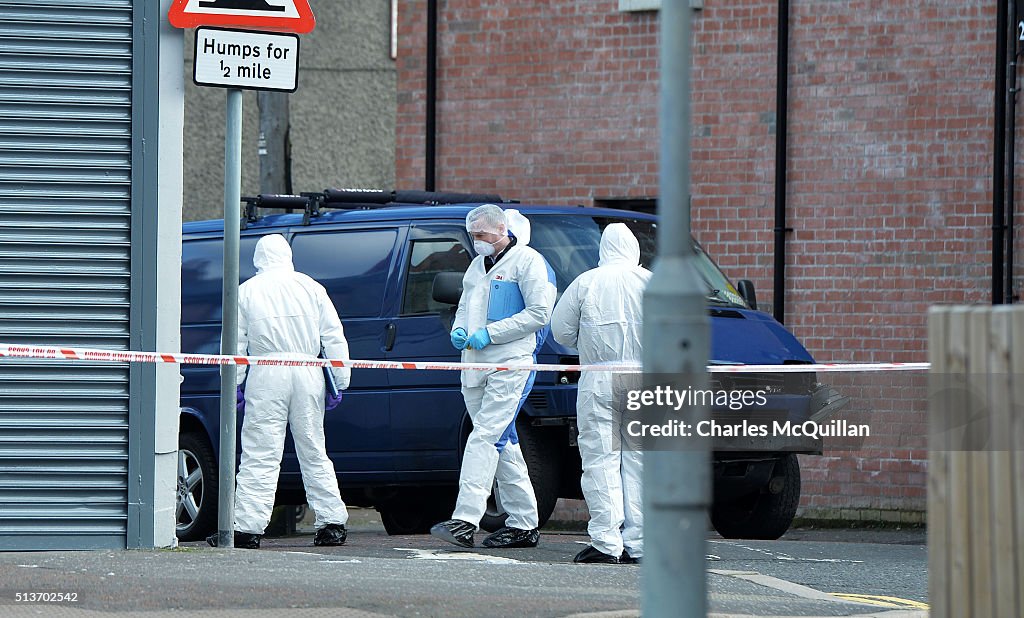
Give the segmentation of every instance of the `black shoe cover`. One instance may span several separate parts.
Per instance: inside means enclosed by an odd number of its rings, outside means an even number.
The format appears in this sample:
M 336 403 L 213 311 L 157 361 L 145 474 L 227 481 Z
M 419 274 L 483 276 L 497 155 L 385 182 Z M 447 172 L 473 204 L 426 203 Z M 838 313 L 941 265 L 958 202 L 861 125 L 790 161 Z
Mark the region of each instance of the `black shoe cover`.
M 434 525 L 430 530 L 431 535 L 456 545 L 464 547 L 474 547 L 474 540 L 473 536 L 477 528 L 469 523 L 461 520 L 453 519 Z
M 235 548 L 246 549 L 259 549 L 260 545 L 261 535 L 235 531 L 233 535 L 233 544 Z M 219 533 L 213 533 L 206 538 L 207 543 L 212 547 L 218 547 L 218 537 Z
M 537 547 L 539 540 L 539 531 L 536 529 L 526 530 L 509 527 L 504 527 L 490 535 L 483 541 L 482 546 L 489 548 L 528 548 Z
M 344 544 L 347 538 L 347 531 L 344 525 L 338 524 L 328 524 L 317 531 L 314 540 L 314 546 L 339 546 Z
M 619 564 L 621 559 L 617 556 L 610 555 L 602 552 L 591 545 L 589 545 L 576 555 L 573 560 L 574 563 L 589 563 L 612 564 Z
M 619 559 L 619 564 L 641 564 L 641 558 L 636 558 L 632 557 L 624 550 L 621 555 Z

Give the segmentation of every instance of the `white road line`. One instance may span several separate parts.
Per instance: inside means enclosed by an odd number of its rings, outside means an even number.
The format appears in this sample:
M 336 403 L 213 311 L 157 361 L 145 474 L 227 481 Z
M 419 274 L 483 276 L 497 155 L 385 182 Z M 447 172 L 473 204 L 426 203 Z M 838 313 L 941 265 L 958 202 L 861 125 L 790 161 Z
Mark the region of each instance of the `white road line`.
M 719 543 L 744 549 L 752 552 L 759 553 L 779 561 L 796 562 L 846 563 L 853 564 L 862 564 L 865 562 L 860 560 L 833 558 L 823 558 L 795 557 L 791 555 L 779 552 L 774 552 L 761 548 L 752 547 L 730 541 L 710 540 L 711 543 Z
M 494 564 L 531 564 L 514 559 L 497 556 L 480 554 L 471 552 L 465 552 L 441 550 L 432 550 L 405 548 L 392 548 L 398 551 L 412 552 L 409 558 L 415 559 L 434 560 L 456 560 L 480 562 Z
M 803 598 L 814 600 L 863 606 L 867 604 L 840 599 L 829 594 L 806 586 L 778 578 L 751 571 L 741 571 L 714 569 L 709 569 L 710 573 L 741 579 Z

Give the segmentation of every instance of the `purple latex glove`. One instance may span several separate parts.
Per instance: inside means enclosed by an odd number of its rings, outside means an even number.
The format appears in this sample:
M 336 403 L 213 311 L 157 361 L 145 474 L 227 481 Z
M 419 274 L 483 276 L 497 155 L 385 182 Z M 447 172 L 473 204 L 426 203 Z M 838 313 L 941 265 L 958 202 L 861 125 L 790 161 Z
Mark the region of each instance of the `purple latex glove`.
M 337 407 L 341 403 L 343 395 L 339 390 L 337 397 L 334 397 L 328 393 L 325 399 L 325 407 L 326 411 L 330 411 Z
M 244 393 L 241 386 L 236 386 L 236 413 L 243 413 L 245 404 Z

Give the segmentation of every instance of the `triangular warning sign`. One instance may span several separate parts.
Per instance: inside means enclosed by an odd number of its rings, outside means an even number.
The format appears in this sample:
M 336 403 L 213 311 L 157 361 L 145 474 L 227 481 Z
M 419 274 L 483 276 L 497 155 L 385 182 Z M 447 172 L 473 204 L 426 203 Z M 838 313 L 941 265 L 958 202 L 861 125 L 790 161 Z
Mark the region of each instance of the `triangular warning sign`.
M 172 26 L 179 28 L 192 28 L 202 26 L 218 26 L 247 27 L 299 33 L 307 33 L 313 30 L 316 21 L 307 0 L 174 0 L 168 14 L 168 18 Z

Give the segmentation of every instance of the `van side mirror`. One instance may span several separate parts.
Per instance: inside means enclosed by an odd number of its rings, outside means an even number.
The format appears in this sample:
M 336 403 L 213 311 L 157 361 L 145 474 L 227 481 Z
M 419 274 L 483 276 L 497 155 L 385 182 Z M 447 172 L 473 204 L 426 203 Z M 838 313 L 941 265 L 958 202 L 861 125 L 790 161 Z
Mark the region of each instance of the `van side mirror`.
M 738 292 L 752 310 L 757 310 L 757 304 L 754 284 L 749 280 L 743 279 L 745 280 L 739 280 L 737 286 Z
M 433 300 L 442 303 L 456 305 L 459 303 L 463 289 L 462 285 L 463 277 L 463 273 L 455 272 L 443 272 L 435 275 L 432 286 L 432 294 Z

